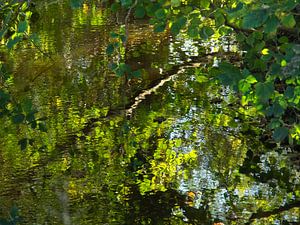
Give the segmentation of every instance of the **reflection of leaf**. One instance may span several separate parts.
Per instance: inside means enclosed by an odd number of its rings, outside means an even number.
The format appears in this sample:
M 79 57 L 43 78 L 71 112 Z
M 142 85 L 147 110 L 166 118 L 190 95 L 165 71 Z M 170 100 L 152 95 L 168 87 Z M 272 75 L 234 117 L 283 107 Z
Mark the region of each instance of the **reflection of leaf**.
M 132 72 L 132 76 L 137 77 L 141 77 L 142 73 L 141 70 L 137 70 Z
M 19 36 L 14 37 L 16 38 L 10 39 L 9 40 L 7 43 L 7 47 L 10 49 L 13 48 L 16 44 L 22 40 L 23 39 Z
M 18 32 L 21 33 L 25 32 L 28 26 L 28 24 L 26 20 L 22 21 L 20 21 L 18 25 Z
M 21 139 L 18 143 L 18 146 L 19 144 L 22 151 L 26 149 L 28 142 L 27 138 L 25 138 Z
M 159 33 L 159 32 L 163 32 L 165 30 L 166 24 L 157 24 L 159 25 L 155 25 L 154 30 L 154 32 Z
M 138 6 L 135 10 L 134 16 L 137 18 L 143 18 L 145 16 L 146 12 L 144 8 L 140 6 Z
M 25 115 L 21 114 L 16 114 L 18 115 L 14 115 L 12 118 L 13 123 L 17 124 L 22 123 L 25 118 Z
M 109 44 L 106 49 L 106 53 L 107 55 L 111 55 L 114 51 L 114 45 L 113 44 Z
M 39 122 L 38 125 L 39 130 L 43 132 L 47 132 L 46 124 L 43 122 Z
M 83 0 L 71 0 L 71 7 L 75 9 L 81 7 L 83 3 Z
M 279 127 L 275 129 L 273 133 L 273 137 L 272 135 L 273 139 L 277 142 L 280 142 L 284 140 L 288 135 L 289 131 L 287 128 L 283 127 Z

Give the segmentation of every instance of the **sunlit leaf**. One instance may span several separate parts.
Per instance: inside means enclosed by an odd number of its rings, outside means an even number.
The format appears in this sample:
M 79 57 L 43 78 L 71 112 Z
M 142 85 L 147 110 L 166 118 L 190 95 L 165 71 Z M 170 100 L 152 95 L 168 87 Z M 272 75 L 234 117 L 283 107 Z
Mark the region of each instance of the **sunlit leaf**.
M 268 55 L 269 53 L 269 49 L 265 48 L 260 52 L 264 55 Z
M 286 60 L 282 60 L 281 63 L 281 67 L 285 67 L 287 64 Z
M 180 6 L 181 2 L 181 0 L 171 0 L 171 3 L 172 7 L 176 7 Z
M 257 79 L 252 75 L 250 75 L 246 77 L 246 81 L 250 84 L 253 84 L 257 82 Z
M 251 86 L 252 85 L 245 80 L 241 80 L 238 85 L 239 90 L 243 93 L 244 93 L 248 92 Z
M 201 7 L 205 9 L 209 9 L 210 3 L 212 1 L 208 0 L 201 0 L 200 3 Z
M 296 22 L 294 16 L 292 14 L 288 14 L 288 15 L 282 18 L 281 21 L 281 22 L 283 25 L 284 26 L 288 28 L 293 28 L 296 24 Z

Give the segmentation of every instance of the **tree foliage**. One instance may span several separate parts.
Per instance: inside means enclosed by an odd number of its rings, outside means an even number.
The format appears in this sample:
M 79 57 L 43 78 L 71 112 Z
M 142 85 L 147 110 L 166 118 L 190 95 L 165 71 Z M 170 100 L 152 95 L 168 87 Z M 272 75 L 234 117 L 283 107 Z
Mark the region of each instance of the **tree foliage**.
M 299 37 L 299 13 L 300 9 L 299 0 L 277 1 L 245 1 L 241 0 L 215 1 L 206 0 L 202 1 L 192 0 L 182 1 L 178 0 L 170 1 L 165 0 L 149 1 L 138 0 L 134 1 L 113 1 L 111 8 L 112 12 L 124 9 L 128 14 L 132 11 L 133 16 L 137 19 L 147 19 L 153 27 L 154 32 L 169 32 L 173 35 L 177 35 L 181 32 L 186 33 L 191 39 L 206 40 L 213 36 L 234 35 L 239 43 L 240 49 L 243 53 L 241 65 L 238 66 L 231 62 L 222 62 L 217 69 L 212 71 L 221 84 L 230 86 L 240 94 L 241 104 L 243 108 L 254 108 L 268 119 L 267 127 L 273 132 L 272 137 L 277 142 L 283 142 L 288 139 L 290 144 L 298 144 L 300 139 L 298 130 L 299 122 L 299 71 L 300 50 Z M 123 74 L 128 70 L 121 69 L 125 66 L 121 63 L 116 71 L 119 74 Z M 113 47 L 119 44 L 109 45 L 107 52 L 112 53 Z

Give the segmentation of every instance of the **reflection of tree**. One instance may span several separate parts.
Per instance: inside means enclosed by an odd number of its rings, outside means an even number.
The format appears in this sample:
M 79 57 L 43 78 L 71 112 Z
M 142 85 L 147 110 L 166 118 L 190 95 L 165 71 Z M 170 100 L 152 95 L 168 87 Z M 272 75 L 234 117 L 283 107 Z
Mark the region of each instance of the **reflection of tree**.
M 277 215 L 281 213 L 292 209 L 298 207 L 300 207 L 300 201 L 293 201 L 295 202 L 288 203 L 283 206 L 280 207 L 269 211 L 264 211 L 260 210 L 257 212 L 252 214 L 249 220 L 250 220 L 250 222 L 246 224 L 251 224 L 251 220 L 252 221 L 256 219 L 259 219 L 268 217 L 273 215 Z

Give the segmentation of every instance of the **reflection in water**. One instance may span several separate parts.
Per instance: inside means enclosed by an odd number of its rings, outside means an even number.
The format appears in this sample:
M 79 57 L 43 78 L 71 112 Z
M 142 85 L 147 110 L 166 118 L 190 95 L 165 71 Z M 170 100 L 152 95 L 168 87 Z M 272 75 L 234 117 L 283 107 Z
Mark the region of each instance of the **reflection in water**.
M 238 105 L 235 94 L 225 87 L 220 87 L 207 75 L 217 61 L 234 55 L 238 52 L 232 37 L 219 41 L 215 40 L 198 43 L 188 39 L 183 35 L 175 38 L 166 33 L 153 35 L 152 28 L 137 21 L 132 22 L 126 53 L 126 61 L 134 70 L 144 68 L 142 80 L 135 78 L 126 83 L 123 78 L 117 77 L 107 69 L 110 61 L 104 52 L 109 41 L 109 32 L 118 29 L 117 23 L 107 10 L 93 3 L 85 4 L 82 9 L 71 10 L 67 4 L 58 1 L 51 4 L 41 3 L 40 10 L 43 14 L 33 27 L 41 39 L 41 50 L 48 54 L 50 58 L 31 46 L 21 46 L 9 59 L 14 71 L 14 85 L 11 91 L 17 101 L 32 99 L 34 107 L 38 110 L 37 116 L 45 120 L 47 131 L 41 132 L 24 124 L 16 125 L 2 117 L 3 128 L 1 132 L 0 153 L 0 218 L 17 217 L 16 213 L 9 211 L 15 204 L 18 208 L 24 224 L 223 224 L 247 224 L 250 220 L 255 224 L 285 224 L 298 221 L 299 203 L 299 171 L 290 167 L 284 149 L 269 150 L 258 138 L 260 131 L 255 122 L 245 116 L 243 109 Z M 25 137 L 33 142 L 20 152 L 19 140 Z

